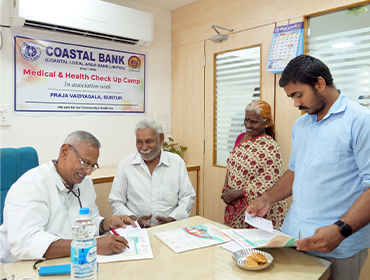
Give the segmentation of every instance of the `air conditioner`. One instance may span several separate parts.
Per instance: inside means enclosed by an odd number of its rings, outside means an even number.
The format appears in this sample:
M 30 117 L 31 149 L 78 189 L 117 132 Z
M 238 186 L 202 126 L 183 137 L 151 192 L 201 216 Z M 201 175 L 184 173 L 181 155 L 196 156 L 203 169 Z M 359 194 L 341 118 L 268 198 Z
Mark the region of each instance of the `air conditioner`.
M 124 44 L 147 46 L 153 41 L 154 25 L 154 18 L 153 14 L 114 4 L 107 2 L 96 0 L 19 0 L 17 1 L 12 1 L 10 15 L 10 24 L 11 28 L 30 28 L 43 29 L 95 38 L 112 41 L 126 43 Z

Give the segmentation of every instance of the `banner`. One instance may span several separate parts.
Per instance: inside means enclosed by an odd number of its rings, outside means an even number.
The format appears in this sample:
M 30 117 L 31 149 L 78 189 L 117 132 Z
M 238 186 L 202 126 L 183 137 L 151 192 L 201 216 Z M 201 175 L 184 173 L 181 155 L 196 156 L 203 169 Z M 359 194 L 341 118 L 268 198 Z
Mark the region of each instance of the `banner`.
M 145 64 L 146 54 L 115 50 L 61 42 L 14 36 L 15 48 L 15 112 L 66 112 L 103 113 L 127 113 L 132 112 L 145 113 Z

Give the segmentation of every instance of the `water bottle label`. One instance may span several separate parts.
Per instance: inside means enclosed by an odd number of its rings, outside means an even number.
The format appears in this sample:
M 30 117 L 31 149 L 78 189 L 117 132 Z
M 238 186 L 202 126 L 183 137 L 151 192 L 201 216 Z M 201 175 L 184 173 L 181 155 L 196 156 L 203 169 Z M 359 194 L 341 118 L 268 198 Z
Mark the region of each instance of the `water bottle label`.
M 76 264 L 85 264 L 93 262 L 96 259 L 97 255 L 97 248 L 96 246 L 92 246 L 92 247 L 80 249 L 71 248 L 71 263 Z

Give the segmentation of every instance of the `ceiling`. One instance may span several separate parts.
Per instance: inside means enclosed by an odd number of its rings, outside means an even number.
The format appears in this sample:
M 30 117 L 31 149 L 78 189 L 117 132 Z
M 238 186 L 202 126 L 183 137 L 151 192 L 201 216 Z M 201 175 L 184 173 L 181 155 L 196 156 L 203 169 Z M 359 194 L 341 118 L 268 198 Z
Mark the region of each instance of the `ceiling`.
M 187 5 L 191 3 L 198 1 L 196 0 L 136 0 L 134 1 L 138 2 L 151 6 L 165 10 L 171 11 Z

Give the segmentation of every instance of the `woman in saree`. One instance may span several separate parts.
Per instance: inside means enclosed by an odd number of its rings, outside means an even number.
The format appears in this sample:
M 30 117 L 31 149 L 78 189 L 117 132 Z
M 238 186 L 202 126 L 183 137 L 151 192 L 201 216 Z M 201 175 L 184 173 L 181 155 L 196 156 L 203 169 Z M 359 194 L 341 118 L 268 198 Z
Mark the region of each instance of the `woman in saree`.
M 224 219 L 224 223 L 233 228 L 241 229 L 250 228 L 250 225 L 245 222 L 245 213 L 247 205 L 259 197 L 279 180 L 283 173 L 283 168 L 282 159 L 279 147 L 275 140 L 275 129 L 271 113 L 271 108 L 269 104 L 262 100 L 254 100 L 245 108 L 245 114 L 244 125 L 247 131 L 242 133 L 237 137 L 234 148 L 227 161 L 227 172 L 221 198 L 226 204 Z M 273 204 L 264 218 L 272 221 L 274 229 L 280 229 L 287 211 L 287 202 L 285 200 Z

